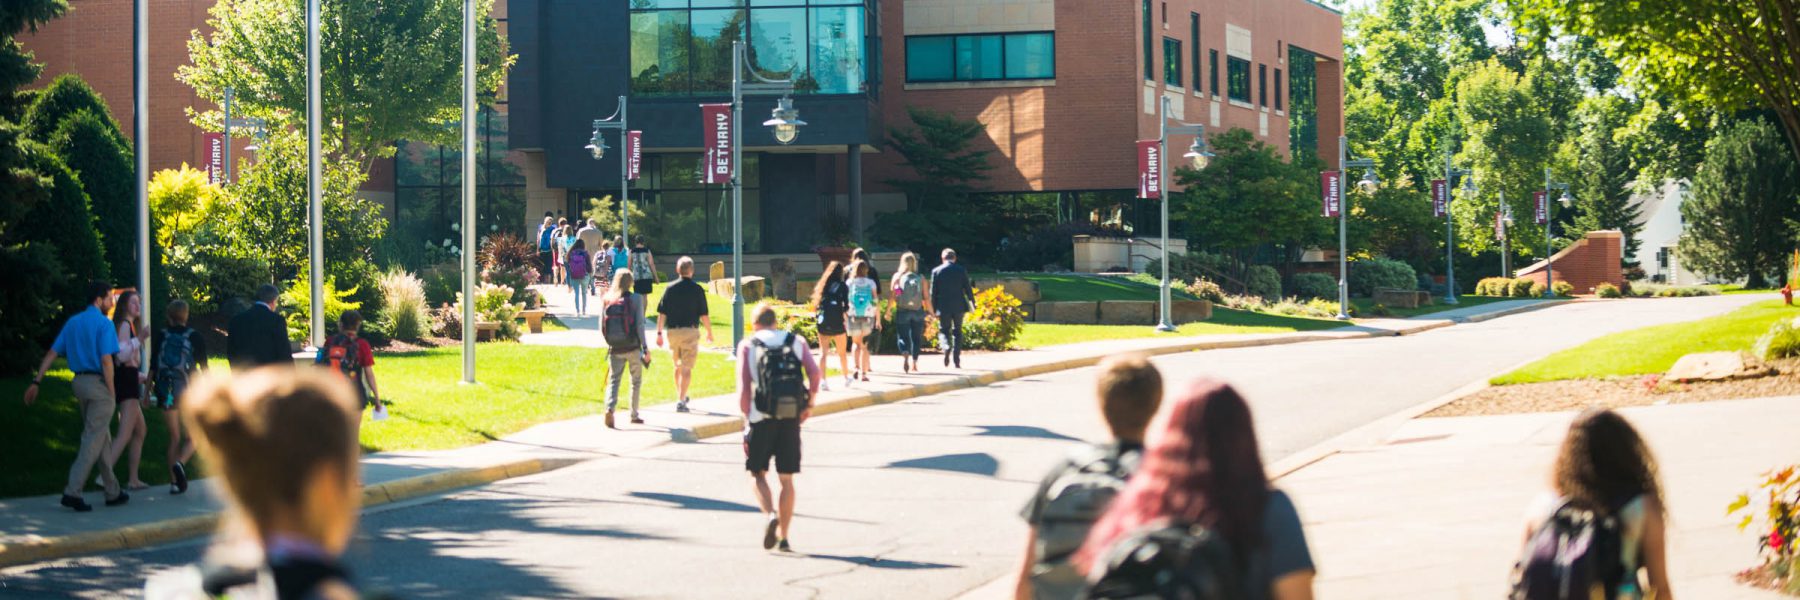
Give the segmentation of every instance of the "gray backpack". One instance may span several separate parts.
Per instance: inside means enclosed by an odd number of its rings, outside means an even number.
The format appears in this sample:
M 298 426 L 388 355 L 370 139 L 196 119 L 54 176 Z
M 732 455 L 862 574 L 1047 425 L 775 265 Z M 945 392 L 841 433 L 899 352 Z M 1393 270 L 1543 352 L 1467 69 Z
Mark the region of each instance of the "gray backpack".
M 922 310 L 924 305 L 924 298 L 920 276 L 916 273 L 908 273 L 902 279 L 895 291 L 896 300 L 900 309 L 909 310 Z
M 1086 586 L 1086 579 L 1069 561 L 1084 543 L 1092 526 L 1122 489 L 1139 464 L 1141 455 L 1137 450 L 1124 451 L 1115 446 L 1097 446 L 1082 450 L 1068 459 L 1067 468 L 1044 488 L 1037 523 L 1036 562 L 1030 569 L 1035 598 L 1075 598 Z

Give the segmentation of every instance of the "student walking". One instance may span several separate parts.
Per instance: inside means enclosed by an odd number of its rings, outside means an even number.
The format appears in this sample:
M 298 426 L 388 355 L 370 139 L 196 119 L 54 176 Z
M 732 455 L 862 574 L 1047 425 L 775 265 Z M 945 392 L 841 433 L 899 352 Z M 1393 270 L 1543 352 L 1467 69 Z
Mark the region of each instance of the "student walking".
M 595 282 L 594 288 L 602 296 L 609 287 L 612 273 L 616 270 L 613 266 L 614 243 L 610 240 L 603 240 L 600 249 L 594 256 L 594 268 L 591 274 Z
M 121 488 L 114 475 L 111 463 L 102 459 L 111 441 L 109 429 L 116 403 L 114 388 L 115 365 L 113 356 L 119 352 L 117 332 L 104 314 L 112 308 L 110 285 L 102 281 L 90 282 L 88 294 L 90 306 L 67 321 L 43 358 L 23 396 L 24 405 L 31 406 L 38 395 L 44 374 L 59 355 L 66 358 L 68 367 L 74 374 L 72 385 L 74 395 L 79 403 L 84 425 L 76 458 L 71 467 L 60 504 L 79 512 L 89 512 L 93 509 L 81 496 L 87 477 L 97 462 L 101 463 L 100 475 L 107 506 L 118 506 L 129 502 L 129 494 Z
M 385 420 L 389 414 L 381 401 L 373 369 L 374 361 L 371 345 L 359 335 L 363 319 L 359 311 L 352 309 L 341 314 L 339 320 L 339 332 L 330 338 L 319 350 L 314 363 L 342 375 L 349 381 L 358 401 L 355 416 L 355 429 L 359 435 L 362 411 L 373 406 L 372 418 L 377 421 Z
M 851 277 L 847 284 L 848 288 L 849 309 L 847 313 L 846 330 L 849 339 L 855 341 L 855 373 L 851 376 L 865 382 L 869 381 L 871 341 L 876 338 L 875 333 L 880 329 L 878 297 L 878 284 L 870 275 L 871 268 L 868 262 L 859 260 L 853 262 L 850 269 Z
M 625 245 L 622 236 L 615 236 L 612 246 L 613 250 L 612 257 L 612 264 L 610 268 L 605 271 L 609 274 L 621 269 L 629 269 L 629 254 L 628 249 Z
M 585 241 L 575 238 L 567 255 L 565 268 L 568 274 L 568 283 L 570 287 L 577 316 L 585 316 L 587 311 L 587 296 L 591 288 L 590 271 L 592 260 L 585 248 Z
M 228 323 L 227 354 L 232 370 L 245 370 L 263 366 L 277 366 L 292 367 L 294 362 L 290 343 L 288 339 L 285 319 L 277 312 L 279 290 L 272 284 L 264 284 L 256 291 L 256 303 L 246 310 L 233 317 Z
M 847 328 L 848 294 L 844 266 L 833 260 L 827 265 L 812 294 L 811 305 L 815 311 L 817 337 L 823 357 L 819 361 L 824 364 L 834 349 L 839 361 L 844 385 L 847 389 L 851 383 L 850 369 L 845 345 Z M 825 384 L 824 389 L 829 390 L 829 386 Z
M 604 272 L 596 267 L 594 260 L 602 250 L 602 246 L 605 239 L 604 234 L 600 230 L 596 221 L 590 218 L 583 221 L 584 225 L 577 230 L 576 236 L 582 242 L 590 257 L 590 263 L 587 268 L 590 276 L 590 282 L 585 293 L 592 295 L 595 288 L 591 280 L 603 280 L 605 277 L 592 277 Z
M 607 357 L 609 370 L 604 423 L 609 428 L 615 428 L 614 412 L 618 404 L 621 379 L 628 369 L 631 381 L 630 423 L 642 425 L 639 408 L 644 371 L 651 363 L 648 352 L 649 346 L 643 327 L 645 319 L 645 296 L 633 292 L 633 275 L 628 269 L 615 272 L 613 284 L 606 295 L 602 297 L 603 310 L 601 329 L 609 348 Z
M 917 361 L 925 327 L 926 312 L 929 308 L 924 279 L 918 272 L 918 258 L 913 252 L 902 254 L 900 265 L 889 284 L 896 306 L 894 321 L 897 343 L 903 362 L 903 372 L 918 371 Z
M 554 236 L 557 229 L 554 222 L 554 218 L 547 212 L 537 232 L 538 260 L 541 274 L 539 284 L 548 280 L 553 281 L 555 264 L 554 259 Z
M 868 250 L 861 248 L 854 248 L 851 255 L 851 263 L 860 262 L 867 264 L 868 270 L 868 278 L 878 283 L 882 280 L 878 269 L 872 260 Z M 847 339 L 848 346 L 853 357 L 856 356 L 857 350 L 867 343 L 871 348 L 871 354 L 879 346 L 880 336 L 872 334 L 861 338 L 852 336 Z M 876 323 L 879 327 L 879 311 L 881 307 L 882 291 L 878 284 L 874 296 L 877 313 Z M 852 276 L 853 270 L 846 268 L 846 280 Z
M 150 332 L 139 324 L 143 315 L 141 297 L 136 291 L 127 290 L 120 293 L 114 303 L 112 321 L 118 340 L 119 352 L 115 355 L 114 386 L 117 413 L 119 418 L 118 433 L 113 438 L 103 463 L 115 465 L 123 455 L 127 458 L 126 488 L 135 491 L 149 488 L 148 484 L 141 480 L 139 470 L 147 428 L 141 401 L 148 376 L 142 371 L 141 352 Z
M 555 265 L 555 278 L 554 283 L 558 285 L 567 285 L 567 274 L 566 265 L 568 252 L 571 247 L 574 236 L 574 229 L 569 226 L 566 218 L 558 220 L 556 231 L 553 236 L 553 246 Z
M 204 338 L 198 331 L 188 326 L 189 306 L 185 301 L 177 299 L 171 302 L 165 312 L 169 325 L 152 336 L 152 354 L 155 359 L 151 403 L 162 411 L 169 438 L 166 453 L 171 479 L 170 494 L 181 494 L 188 490 L 189 481 L 185 466 L 196 451 L 191 434 L 184 437 L 179 401 L 199 372 L 207 369 L 208 354 Z
M 812 398 L 816 397 L 823 379 L 823 371 L 802 336 L 776 329 L 777 319 L 774 307 L 763 301 L 752 312 L 753 334 L 738 347 L 737 375 L 739 406 L 746 419 L 745 447 L 746 467 L 754 482 L 759 506 L 766 518 L 762 547 L 790 553 L 789 534 L 796 503 L 794 476 L 799 473 L 801 462 L 801 426 L 809 418 Z M 766 476 L 772 458 L 781 488 L 778 503 L 774 497 Z
M 1137 469 L 1142 457 L 1144 433 L 1163 399 L 1163 379 L 1157 370 L 1143 355 L 1115 355 L 1100 363 L 1096 391 L 1101 412 L 1114 440 L 1078 449 L 1049 472 L 1021 514 L 1030 529 L 1016 595 L 1020 599 L 1066 599 L 1078 597 L 1086 580 L 1070 559 L 1086 540 L 1093 525 Z
M 667 334 L 666 342 L 673 356 L 673 371 L 678 400 L 676 412 L 688 413 L 688 393 L 698 353 L 700 335 L 703 330 L 709 346 L 714 340 L 705 289 L 693 280 L 694 264 L 691 257 L 683 256 L 676 263 L 678 280 L 666 287 L 657 307 L 657 346 L 662 347 L 665 343 L 665 330 Z
M 1666 516 L 1656 460 L 1636 430 L 1617 412 L 1595 407 L 1580 414 L 1573 421 L 1561 445 L 1553 469 L 1550 490 L 1540 495 L 1528 510 L 1524 553 L 1515 571 L 1513 597 L 1533 600 L 1557 598 L 1566 586 L 1577 587 L 1570 597 L 1604 597 L 1622 600 L 1673 599 L 1666 553 Z M 1574 581 L 1565 565 L 1593 565 L 1600 576 L 1598 581 Z M 1560 541 L 1578 536 L 1585 527 L 1594 542 L 1578 550 L 1564 546 Z M 1584 555 L 1600 548 L 1616 551 L 1617 555 Z
M 313 371 L 277 372 L 265 371 L 199 380 L 186 399 L 185 422 L 198 439 L 207 466 L 218 478 L 228 513 L 204 565 L 159 572 L 146 582 L 145 595 L 152 598 L 234 597 L 296 599 L 357 597 L 350 574 L 341 559 L 355 531 L 362 492 L 352 386 L 340 378 Z
M 653 292 L 655 284 L 658 280 L 658 275 L 655 265 L 654 255 L 640 236 L 629 251 L 628 260 L 628 266 L 632 273 L 634 284 L 633 291 L 640 295 L 647 296 Z
M 1199 380 L 1172 397 L 1170 406 L 1154 420 L 1141 466 L 1095 524 L 1072 561 L 1089 576 L 1088 595 L 1094 598 L 1201 597 L 1196 590 L 1215 588 L 1217 598 L 1311 599 L 1314 566 L 1297 511 L 1287 495 L 1271 487 L 1261 460 L 1248 405 L 1234 389 L 1218 381 Z M 1193 553 L 1160 553 L 1149 550 L 1177 543 L 1197 544 Z M 1233 589 L 1216 590 L 1234 579 Z
M 941 253 L 942 264 L 932 271 L 930 290 L 931 305 L 938 319 L 945 367 L 954 364 L 956 368 L 961 369 L 960 357 L 963 340 L 963 321 L 966 314 L 974 308 L 974 294 L 967 272 L 957 261 L 957 253 L 952 249 L 946 248 Z

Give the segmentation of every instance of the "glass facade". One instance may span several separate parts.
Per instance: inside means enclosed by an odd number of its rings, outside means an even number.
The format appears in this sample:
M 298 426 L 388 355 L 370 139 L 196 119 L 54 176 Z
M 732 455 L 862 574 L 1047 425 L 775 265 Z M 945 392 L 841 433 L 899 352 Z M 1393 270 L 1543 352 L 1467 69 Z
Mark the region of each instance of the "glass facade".
M 1050 79 L 1055 78 L 1055 47 L 1053 34 L 1048 32 L 998 34 L 911 36 L 906 38 L 906 73 L 908 82 L 976 81 Z
M 398 143 L 395 158 L 395 187 L 393 233 L 408 244 L 460 239 L 457 226 L 461 221 L 461 196 L 462 172 L 460 148 L 402 141 Z M 477 235 L 507 234 L 522 235 L 525 218 L 525 182 L 522 153 L 511 151 L 508 145 L 508 120 L 506 112 L 490 107 L 478 112 L 477 151 Z
M 731 44 L 740 40 L 747 44 L 749 64 L 768 78 L 794 78 L 801 93 L 856 94 L 866 90 L 869 36 L 865 0 L 630 0 L 630 70 L 633 95 L 720 95 L 729 93 L 732 70 Z
M 652 249 L 660 253 L 712 254 L 729 253 L 732 232 L 730 186 L 700 184 L 700 153 L 661 153 L 644 155 L 643 177 L 634 182 L 631 193 L 633 205 L 645 215 L 632 221 L 633 237 L 647 240 Z M 760 162 L 758 153 L 745 153 L 743 179 L 743 231 L 745 252 L 763 252 L 763 226 L 760 183 Z M 618 189 L 571 190 L 570 201 L 577 210 L 585 211 L 594 207 L 594 199 L 618 196 Z M 611 203 L 606 208 L 617 211 L 617 203 Z
M 1317 154 L 1319 142 L 1316 89 L 1316 55 L 1298 47 L 1289 46 L 1288 90 L 1291 96 L 1289 117 L 1290 125 L 1290 147 L 1295 155 L 1302 153 Z

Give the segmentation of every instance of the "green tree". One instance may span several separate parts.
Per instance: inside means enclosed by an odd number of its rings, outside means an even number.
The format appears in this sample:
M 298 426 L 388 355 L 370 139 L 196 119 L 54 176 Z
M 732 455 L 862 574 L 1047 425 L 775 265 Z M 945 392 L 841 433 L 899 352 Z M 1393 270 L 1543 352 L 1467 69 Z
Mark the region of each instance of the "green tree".
M 72 116 L 84 111 L 93 112 L 114 132 L 120 132 L 121 128 L 110 115 L 108 106 L 100 95 L 80 76 L 72 73 L 57 76 L 48 86 L 36 93 L 20 124 L 31 139 L 48 143 L 59 127 Z M 121 144 L 124 139 L 120 133 Z
M 42 240 L 39 226 L 24 227 L 31 214 L 49 205 L 55 180 L 40 168 L 48 151 L 25 135 L 17 125 L 29 100 L 17 90 L 35 81 L 42 70 L 15 37 L 61 15 L 69 8 L 64 0 L 10 0 L 0 3 L 0 172 L 8 175 L 0 178 L 0 280 L 6 281 L 6 291 L 0 297 L 0 374 L 23 373 L 36 362 L 57 325 L 56 318 L 62 311 L 58 294 L 63 278 L 74 275 L 61 267 L 56 246 Z M 85 223 L 91 236 L 91 220 Z
M 1530 216 L 1529 190 L 1542 189 L 1544 167 L 1549 163 L 1555 143 L 1555 125 L 1548 110 L 1540 104 L 1533 90 L 1543 88 L 1530 77 L 1523 77 L 1498 62 L 1493 60 L 1471 66 L 1459 82 L 1456 96 L 1458 125 L 1467 137 L 1456 164 L 1473 170 L 1480 189 L 1472 196 L 1457 190 L 1451 209 L 1458 231 L 1492 231 L 1493 215 L 1498 208 L 1500 191 L 1509 191 L 1508 200 L 1517 216 Z M 1530 256 L 1543 245 L 1541 228 L 1516 227 L 1508 232 L 1512 247 Z M 1496 249 L 1498 244 L 1492 235 L 1457 235 L 1458 246 L 1469 253 L 1481 253 Z
M 967 203 L 976 186 L 993 167 L 989 162 L 991 151 L 974 149 L 975 144 L 985 133 L 985 126 L 976 120 L 959 118 L 949 113 L 908 106 L 908 114 L 914 125 L 910 128 L 891 128 L 887 145 L 901 156 L 903 165 L 916 173 L 913 179 L 894 179 L 883 182 L 903 191 L 907 195 L 909 211 L 965 211 L 971 208 Z
M 33 57 L 16 39 L 17 34 L 24 31 L 36 32 L 38 26 L 63 15 L 68 9 L 67 0 L 8 0 L 0 3 L 0 120 L 16 123 L 22 116 L 26 103 L 17 91 L 37 80 L 41 72 L 41 66 L 31 62 Z
M 1215 157 L 1204 170 L 1178 169 L 1174 175 L 1185 191 L 1171 194 L 1171 217 L 1177 219 L 1184 237 L 1197 242 L 1191 249 L 1213 251 L 1229 255 L 1241 264 L 1249 265 L 1258 250 L 1271 244 L 1280 250 L 1285 265 L 1306 246 L 1324 243 L 1330 221 L 1320 217 L 1317 164 L 1289 162 L 1245 129 L 1236 128 L 1210 137 Z M 1244 281 L 1244 273 L 1230 275 Z
M 1728 112 L 1753 104 L 1773 109 L 1792 148 L 1800 148 L 1800 61 L 1794 61 L 1795 40 L 1800 38 L 1800 0 L 1710 1 L 1676 0 L 1642 0 L 1631 2 L 1608 0 L 1510 0 L 1517 28 L 1548 38 L 1570 34 L 1595 38 L 1630 78 L 1667 97 Z
M 88 109 L 83 109 L 68 116 L 56 126 L 48 141 L 50 147 L 76 175 L 89 200 L 106 261 L 110 268 L 110 280 L 117 282 L 135 282 L 137 278 L 137 207 L 133 159 L 120 134 L 106 118 Z
M 239 178 L 226 188 L 226 199 L 218 204 L 220 214 L 214 216 L 223 226 L 218 232 L 242 253 L 268 261 L 267 281 L 287 281 L 297 277 L 309 262 L 307 215 L 308 205 L 305 139 L 297 132 L 277 129 L 263 142 L 258 161 L 238 173 Z M 328 276 L 345 289 L 358 288 L 372 277 L 373 251 L 387 226 L 379 205 L 355 195 L 364 178 L 359 164 L 347 159 L 326 160 L 323 170 L 324 259 Z
M 1637 176 L 1628 146 L 1616 141 L 1636 112 L 1632 102 L 1624 97 L 1607 95 L 1584 98 L 1574 120 L 1578 124 L 1570 138 L 1564 140 L 1559 163 L 1572 165 L 1571 193 L 1575 199 L 1575 212 L 1571 223 L 1574 234 L 1600 230 L 1620 230 L 1624 236 L 1623 260 L 1629 261 L 1641 245 L 1639 219 L 1642 213 L 1630 196 Z
M 166 246 L 172 246 L 177 238 L 192 234 L 202 224 L 207 214 L 216 214 L 216 204 L 223 196 L 222 190 L 211 183 L 206 172 L 192 168 L 184 163 L 180 169 L 169 169 L 156 172 L 149 182 L 148 193 L 152 217 L 158 232 L 157 243 Z
M 1747 287 L 1764 287 L 1768 274 L 1783 271 L 1784 258 L 1794 247 L 1795 219 L 1800 216 L 1800 168 L 1778 130 L 1763 119 L 1748 119 L 1731 124 L 1706 145 L 1705 158 L 1693 182 L 1692 193 L 1680 206 L 1685 228 L 1677 247 L 1685 266 L 1694 270 L 1732 278 L 1747 278 Z
M 21 219 L 16 233 L 21 241 L 42 244 L 50 249 L 57 259 L 58 271 L 51 285 L 52 295 L 63 316 L 70 316 L 87 306 L 86 290 L 89 282 L 95 280 L 120 281 L 108 279 L 108 267 L 94 225 L 90 202 L 75 174 L 54 155 L 41 145 L 31 141 L 26 149 L 32 156 L 32 171 L 50 174 L 51 186 L 48 197 L 34 205 Z
M 393 141 L 402 140 L 447 144 L 456 142 L 460 120 L 462 0 L 362 0 L 323 3 L 321 21 L 322 114 L 324 135 L 335 139 L 336 151 L 367 166 L 369 160 L 393 155 Z M 225 87 L 235 88 L 234 115 L 267 118 L 271 127 L 304 129 L 306 114 L 305 20 L 303 3 L 286 0 L 221 0 L 211 8 L 208 27 L 194 32 L 188 43 L 191 64 L 180 67 L 177 76 L 207 102 L 222 104 Z M 493 0 L 482 0 L 479 5 L 478 83 L 481 102 L 491 103 L 513 61 L 491 15 Z M 194 123 L 209 131 L 220 131 L 221 111 L 189 111 Z

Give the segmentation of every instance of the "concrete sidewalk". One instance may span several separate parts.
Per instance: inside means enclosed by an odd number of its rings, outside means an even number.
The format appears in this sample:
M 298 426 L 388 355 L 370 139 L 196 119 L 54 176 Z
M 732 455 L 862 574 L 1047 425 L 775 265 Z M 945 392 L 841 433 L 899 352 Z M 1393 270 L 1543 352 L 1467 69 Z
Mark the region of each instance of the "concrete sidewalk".
M 645 408 L 646 425 L 629 425 L 621 407 L 617 431 L 606 430 L 598 415 L 539 425 L 488 444 L 446 451 L 384 452 L 364 458 L 365 505 L 375 505 L 539 472 L 585 460 L 623 454 L 674 441 L 692 441 L 741 431 L 743 423 L 734 395 L 694 399 L 691 413 L 674 413 L 672 403 Z M 873 381 L 844 386 L 841 377 L 830 382 L 832 390 L 815 401 L 815 414 L 821 415 L 1061 370 L 1091 366 L 1107 356 L 1127 351 L 1155 354 L 1412 334 L 1462 322 L 1472 322 L 1549 306 L 1545 301 L 1522 300 L 1486 304 L 1413 319 L 1363 320 L 1351 326 L 1316 332 L 1201 336 L 1102 341 L 1022 351 L 966 354 L 962 370 L 945 369 L 937 355 L 922 358 L 923 373 L 899 374 L 899 357 L 875 356 Z M 56 495 L 0 500 L 0 566 L 29 563 L 60 557 L 150 546 L 206 534 L 215 527 L 219 506 L 211 480 L 197 480 L 186 496 L 171 496 L 163 486 L 134 493 L 130 505 L 77 514 L 58 506 Z M 581 328 L 561 333 L 561 344 L 602 346 L 597 330 Z M 551 314 L 573 314 L 552 302 Z M 593 318 L 571 324 L 592 327 Z M 567 291 L 550 298 L 567 302 Z
M 1551 463 L 1574 413 L 1415 419 L 1405 424 L 1379 444 L 1342 450 L 1276 481 L 1296 499 L 1319 570 L 1318 595 L 1330 598 L 1491 598 L 1503 596 L 1525 532 L 1524 510 L 1548 485 Z M 1800 421 L 1800 396 L 1634 408 L 1621 411 L 1647 439 L 1658 460 L 1671 516 L 1668 553 L 1676 595 L 1686 598 L 1780 598 L 1775 594 L 1740 586 L 1731 581 L 1733 573 L 1759 564 L 1753 535 L 1736 531 L 1736 519 L 1725 517 L 1726 506 L 1740 493 L 1751 489 L 1764 471 L 1793 462 L 1800 453 L 1800 439 L 1792 435 L 1793 424 Z

